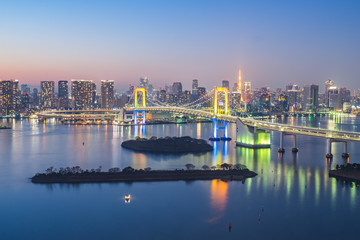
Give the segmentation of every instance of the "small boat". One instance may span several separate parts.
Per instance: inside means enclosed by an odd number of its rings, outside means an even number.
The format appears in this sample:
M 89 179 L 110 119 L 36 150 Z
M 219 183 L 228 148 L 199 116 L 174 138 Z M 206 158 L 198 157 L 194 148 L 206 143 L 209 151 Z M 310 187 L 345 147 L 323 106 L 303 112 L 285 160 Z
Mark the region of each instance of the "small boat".
M 219 141 L 222 139 L 215 137 L 211 137 L 210 136 L 209 141 Z
M 221 140 L 224 141 L 230 141 L 233 139 L 229 137 L 221 137 Z
M 125 203 L 130 203 L 130 201 L 131 195 L 129 194 L 127 195 L 125 195 Z

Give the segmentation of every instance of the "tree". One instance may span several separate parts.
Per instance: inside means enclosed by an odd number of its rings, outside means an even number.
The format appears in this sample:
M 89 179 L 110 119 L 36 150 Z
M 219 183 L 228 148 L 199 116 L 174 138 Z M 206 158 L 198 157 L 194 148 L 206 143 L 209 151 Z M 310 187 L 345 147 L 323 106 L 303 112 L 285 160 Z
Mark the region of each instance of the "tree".
M 227 163 L 224 163 L 219 166 L 224 170 L 227 170 L 231 169 L 232 165 Z
M 145 168 L 144 169 L 145 172 L 150 172 L 151 170 L 151 168 L 149 167 Z
M 211 170 L 216 170 L 217 167 L 215 166 L 211 166 Z
M 110 168 L 108 172 L 111 173 L 115 173 L 120 172 L 120 169 L 116 167 L 114 168 Z
M 210 170 L 210 167 L 207 165 L 203 165 L 202 168 L 204 170 Z
M 233 169 L 239 170 L 243 170 L 248 168 L 244 165 L 240 164 L 235 164 L 233 167 Z
M 54 167 L 52 166 L 47 169 L 46 170 L 46 174 L 52 174 L 54 171 Z
M 191 170 L 195 169 L 195 166 L 193 164 L 189 163 L 185 165 L 185 166 L 187 170 Z
M 126 167 L 121 171 L 126 172 L 134 172 L 134 168 L 133 168 L 130 166 Z

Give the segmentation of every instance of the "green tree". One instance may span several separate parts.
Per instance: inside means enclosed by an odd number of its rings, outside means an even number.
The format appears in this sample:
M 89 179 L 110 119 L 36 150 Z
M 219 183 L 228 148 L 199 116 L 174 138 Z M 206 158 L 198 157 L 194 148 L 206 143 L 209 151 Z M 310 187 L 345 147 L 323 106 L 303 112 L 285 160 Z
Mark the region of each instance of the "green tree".
M 185 166 L 187 170 L 191 170 L 195 169 L 195 166 L 193 164 L 189 163 L 185 165 Z

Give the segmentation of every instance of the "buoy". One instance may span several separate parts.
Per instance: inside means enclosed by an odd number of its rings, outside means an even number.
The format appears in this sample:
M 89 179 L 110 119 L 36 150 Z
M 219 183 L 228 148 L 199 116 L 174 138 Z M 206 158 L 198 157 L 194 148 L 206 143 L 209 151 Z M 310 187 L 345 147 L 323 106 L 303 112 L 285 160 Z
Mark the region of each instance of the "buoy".
M 231 232 L 232 226 L 230 222 L 229 225 L 229 232 Z
M 83 144 L 84 146 L 84 141 Z

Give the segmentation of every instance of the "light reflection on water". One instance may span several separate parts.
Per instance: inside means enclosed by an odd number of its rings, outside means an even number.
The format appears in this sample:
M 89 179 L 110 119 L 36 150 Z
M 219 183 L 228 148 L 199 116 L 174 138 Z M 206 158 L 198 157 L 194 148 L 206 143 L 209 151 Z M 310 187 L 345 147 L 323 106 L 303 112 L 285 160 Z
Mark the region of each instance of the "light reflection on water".
M 156 236 L 160 239 L 197 239 L 201 238 L 220 239 L 230 221 L 234 225 L 230 238 L 272 238 L 285 239 L 290 236 L 294 239 L 303 239 L 315 224 L 319 231 L 327 231 L 329 226 L 335 222 L 339 228 L 346 227 L 349 235 L 356 234 L 351 229 L 356 228 L 356 219 L 359 214 L 359 189 L 349 184 L 342 183 L 328 177 L 328 170 L 338 164 L 343 164 L 349 160 L 341 158 L 343 147 L 341 143 L 333 146 L 334 160 L 325 160 L 326 142 L 322 139 L 300 136 L 297 140 L 299 152 L 294 155 L 291 151 L 293 143 L 292 138 L 286 138 L 284 145 L 286 152 L 282 155 L 278 155 L 279 134 L 271 133 L 272 149 L 251 149 L 236 147 L 234 142 L 212 142 L 214 152 L 197 155 L 188 154 L 180 155 L 162 155 L 137 153 L 121 148 L 121 141 L 131 138 L 139 137 L 190 136 L 207 139 L 215 133 L 212 123 L 205 123 L 138 126 L 89 126 L 57 125 L 54 121 L 36 125 L 33 121 L 10 121 L 13 130 L 0 130 L 0 136 L 2 157 L 0 161 L 0 186 L 2 219 L 0 225 L 4 227 L 6 239 L 12 239 L 10 234 L 14 234 L 19 238 L 26 236 L 35 236 L 31 229 L 40 228 L 45 234 L 38 239 L 46 239 L 48 233 L 59 231 L 63 225 L 69 232 L 60 234 L 63 238 L 76 239 L 77 233 L 82 236 L 96 237 L 96 230 L 70 230 L 76 220 L 79 228 L 89 224 L 96 224 L 98 231 L 108 233 L 107 237 L 111 238 L 119 234 L 113 231 L 114 225 L 121 230 L 121 236 L 131 239 L 142 239 L 147 236 Z M 57 168 L 78 165 L 86 169 L 96 168 L 100 165 L 105 169 L 116 167 L 123 168 L 130 165 L 136 168 L 168 169 L 183 168 L 188 163 L 192 163 L 199 168 L 204 165 L 215 166 L 225 162 L 233 164 L 239 163 L 258 173 L 257 177 L 246 180 L 244 184 L 240 182 L 207 181 L 117 184 L 97 184 L 71 185 L 67 184 L 39 185 L 29 183 L 27 178 L 52 166 Z M 359 123 L 359 119 L 351 119 L 337 116 L 329 118 L 291 118 L 282 120 L 301 125 L 328 127 L 333 129 L 354 130 Z M 359 162 L 360 151 L 358 142 L 348 144 L 350 155 L 349 162 Z M 119 205 L 119 199 L 129 193 L 137 197 L 128 205 Z M 92 212 L 92 216 L 71 214 L 73 220 L 69 221 L 65 213 L 65 206 L 72 212 Z M 26 217 L 14 218 L 17 214 L 35 216 L 36 221 L 26 221 Z M 55 221 L 41 221 L 50 217 L 50 213 L 58 216 L 59 222 L 57 226 Z M 22 233 L 14 233 L 18 222 L 25 226 Z M 229 137 L 234 138 L 235 126 L 229 123 Z M 265 206 L 265 212 L 261 214 L 261 223 L 258 222 L 259 209 Z M 303 233 L 290 230 L 296 226 L 301 226 Z M 329 239 L 335 239 L 340 236 L 335 233 Z M 180 226 L 187 226 L 185 234 Z M 182 232 L 174 237 L 171 232 Z M 276 226 L 282 226 L 281 232 Z M 223 133 L 219 129 L 218 136 Z M 241 226 L 242 231 L 237 230 Z

